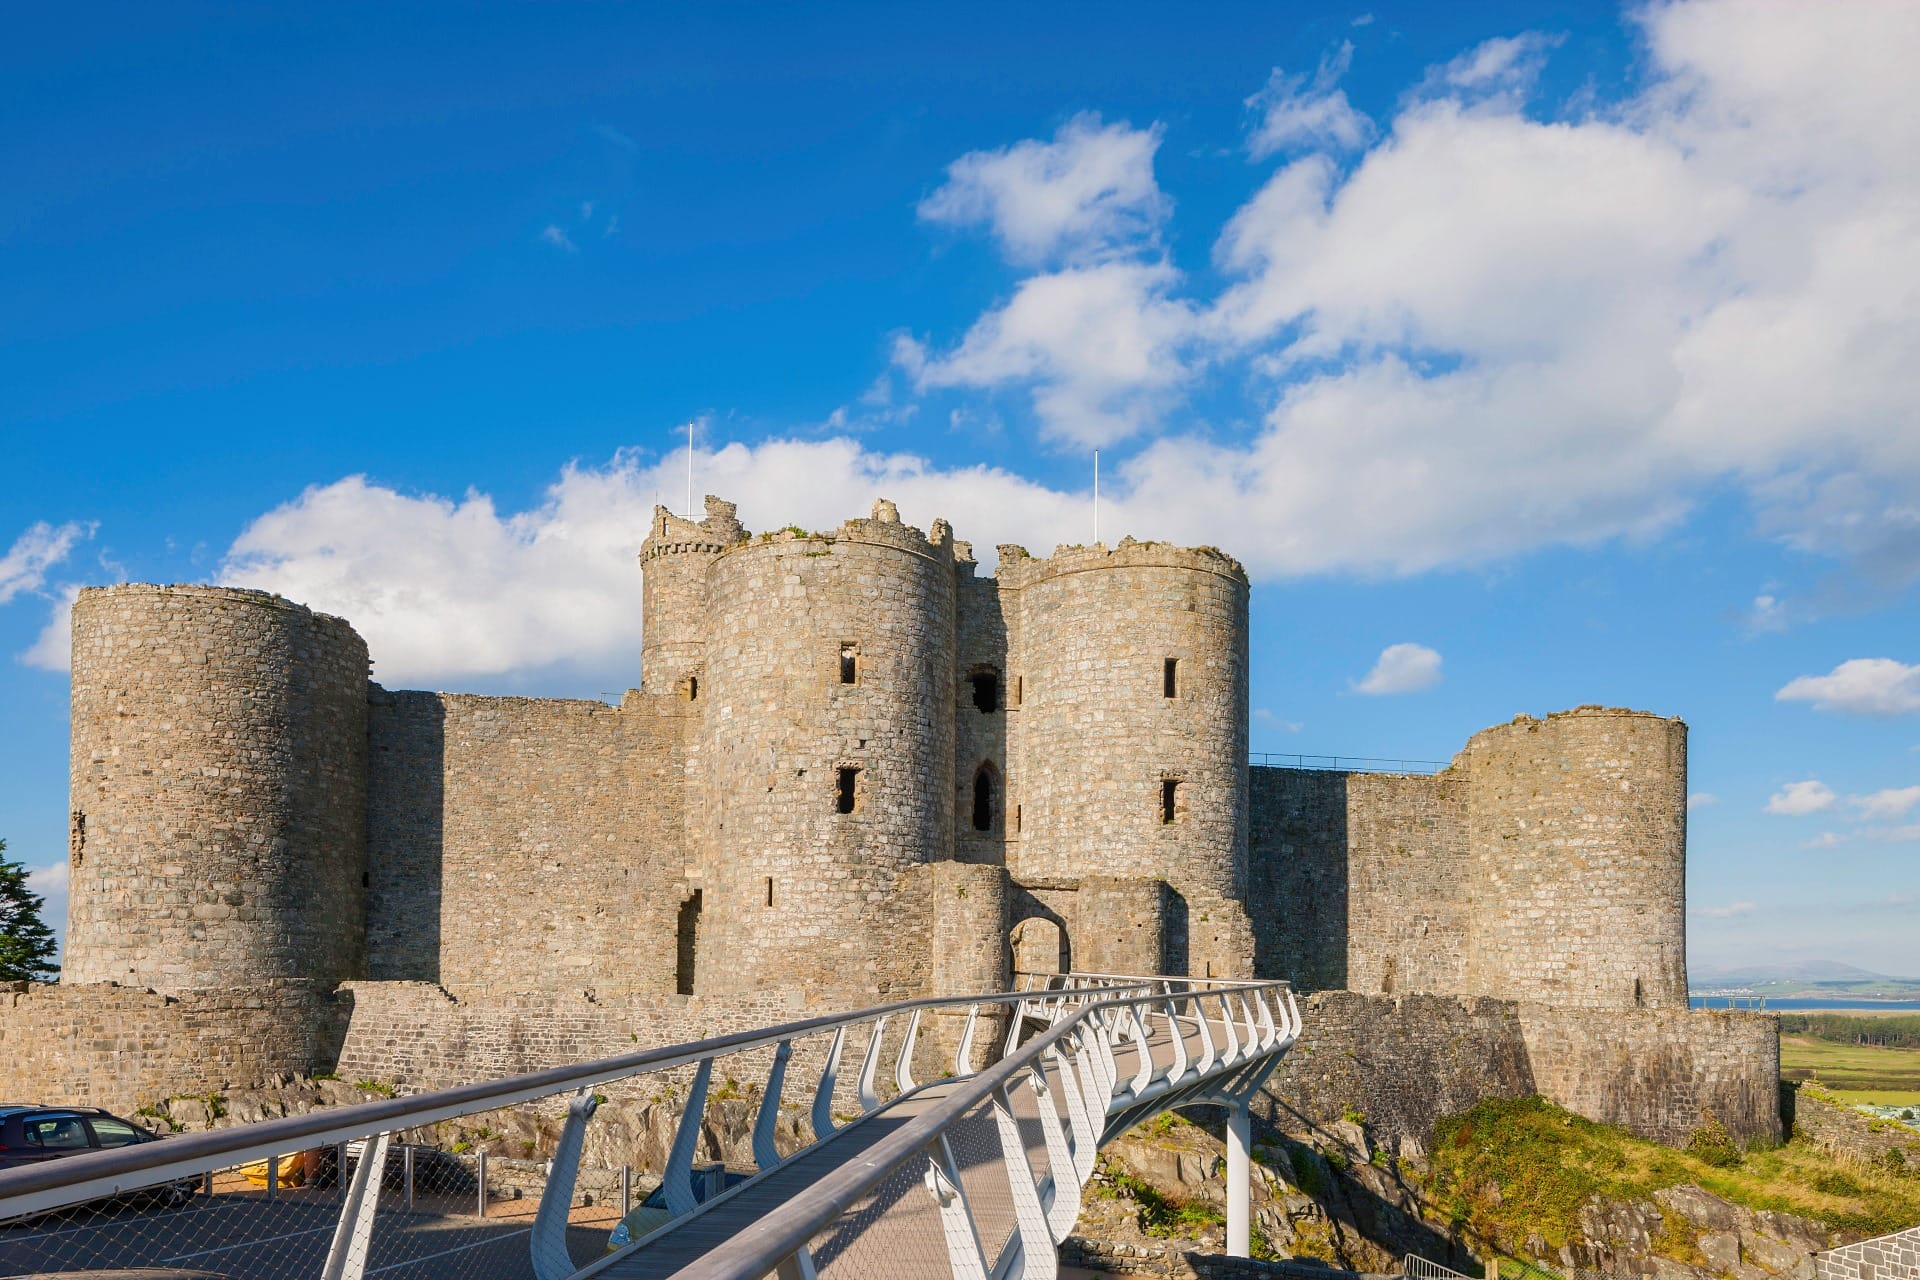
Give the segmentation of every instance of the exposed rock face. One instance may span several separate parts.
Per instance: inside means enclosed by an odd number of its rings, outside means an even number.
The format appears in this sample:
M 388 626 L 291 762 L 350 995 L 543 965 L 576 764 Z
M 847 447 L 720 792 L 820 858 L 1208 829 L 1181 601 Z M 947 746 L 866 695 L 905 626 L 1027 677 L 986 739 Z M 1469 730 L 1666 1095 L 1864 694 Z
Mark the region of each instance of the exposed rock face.
M 1361 1124 L 1343 1120 L 1300 1141 L 1285 1137 L 1257 1145 L 1251 1194 L 1254 1226 L 1273 1252 L 1359 1272 L 1397 1272 L 1409 1253 L 1469 1271 L 1481 1269 L 1471 1249 L 1455 1236 L 1426 1191 L 1427 1157 L 1420 1142 L 1403 1138 L 1395 1158 L 1379 1147 Z M 1581 1268 L 1661 1280 L 1815 1280 L 1813 1255 L 1858 1238 L 1797 1215 L 1738 1206 L 1695 1185 L 1680 1185 L 1630 1203 L 1593 1198 L 1579 1210 L 1584 1244 L 1553 1249 L 1538 1235 L 1505 1243 L 1505 1248 L 1554 1268 Z M 1171 1201 L 1225 1206 L 1223 1143 L 1199 1126 L 1145 1126 L 1107 1149 L 1108 1170 L 1143 1183 Z M 1081 1256 L 1106 1267 L 1116 1258 L 1142 1269 L 1115 1268 L 1119 1274 L 1194 1276 L 1196 1259 L 1223 1246 L 1223 1231 L 1215 1224 L 1175 1238 L 1143 1232 L 1141 1205 L 1125 1197 L 1122 1179 L 1109 1176 L 1106 1198 L 1092 1197 L 1077 1230 L 1086 1241 Z

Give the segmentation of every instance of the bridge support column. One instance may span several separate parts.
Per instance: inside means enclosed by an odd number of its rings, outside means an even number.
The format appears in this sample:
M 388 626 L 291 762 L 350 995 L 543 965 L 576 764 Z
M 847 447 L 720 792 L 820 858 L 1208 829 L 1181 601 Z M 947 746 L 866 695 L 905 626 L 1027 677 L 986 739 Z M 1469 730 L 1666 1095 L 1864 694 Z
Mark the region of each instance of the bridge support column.
M 1251 1129 L 1249 1103 L 1243 1098 L 1229 1107 L 1227 1120 L 1226 1217 L 1226 1254 L 1235 1257 L 1251 1257 L 1250 1159 Z

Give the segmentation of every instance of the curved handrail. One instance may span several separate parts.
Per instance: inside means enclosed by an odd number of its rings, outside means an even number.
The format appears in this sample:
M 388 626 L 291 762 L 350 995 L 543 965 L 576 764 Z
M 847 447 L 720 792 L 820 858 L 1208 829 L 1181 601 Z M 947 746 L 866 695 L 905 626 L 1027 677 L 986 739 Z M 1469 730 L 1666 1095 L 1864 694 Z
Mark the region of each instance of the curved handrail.
M 923 998 L 819 1017 L 465 1085 L 94 1152 L 0 1172 L 0 1218 L 20 1217 L 88 1199 L 159 1185 L 215 1168 L 261 1160 L 293 1150 L 330 1145 L 375 1133 L 420 1127 L 601 1085 L 638 1075 L 697 1065 L 702 1061 L 878 1020 L 900 1012 L 982 1005 L 1011 1005 L 1028 998 L 1017 992 Z
M 783 1204 L 782 1212 L 748 1223 L 696 1261 L 675 1272 L 672 1280 L 757 1280 L 806 1247 L 817 1234 L 910 1159 L 922 1154 L 948 1127 L 977 1106 L 993 1098 L 1068 1035 L 1101 1018 L 1164 998 L 1160 992 L 1083 1003 L 995 1064 L 968 1078 L 954 1092 L 866 1150 L 858 1161 L 830 1172 Z M 1236 983 L 1237 991 L 1274 990 L 1278 999 L 1290 985 L 1283 981 Z M 1216 993 L 1192 991 L 1181 996 L 1197 1000 Z

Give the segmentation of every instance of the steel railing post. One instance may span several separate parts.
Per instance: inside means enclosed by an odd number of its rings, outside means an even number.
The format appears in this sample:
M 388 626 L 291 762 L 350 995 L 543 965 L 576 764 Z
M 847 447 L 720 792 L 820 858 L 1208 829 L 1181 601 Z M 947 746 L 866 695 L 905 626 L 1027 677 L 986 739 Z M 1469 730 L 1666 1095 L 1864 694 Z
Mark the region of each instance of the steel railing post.
M 483 1149 L 477 1154 L 476 1165 L 477 1193 L 477 1216 L 484 1219 L 487 1212 L 487 1152 Z

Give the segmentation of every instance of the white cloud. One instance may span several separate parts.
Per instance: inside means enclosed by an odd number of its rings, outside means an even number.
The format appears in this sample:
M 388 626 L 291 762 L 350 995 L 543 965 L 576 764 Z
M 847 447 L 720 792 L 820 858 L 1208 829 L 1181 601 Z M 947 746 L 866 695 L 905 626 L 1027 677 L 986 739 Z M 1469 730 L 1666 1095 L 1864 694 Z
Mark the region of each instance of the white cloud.
M 1172 521 L 1197 530 L 1220 508 L 1241 513 L 1239 545 L 1266 571 L 1403 573 L 1504 557 L 1540 546 L 1655 537 L 1683 520 L 1703 494 L 1729 484 L 1747 493 L 1761 533 L 1803 550 L 1842 558 L 1884 584 L 1920 580 L 1920 361 L 1920 292 L 1920 114 L 1910 110 L 1909 67 L 1920 58 L 1920 19 L 1909 5 L 1843 0 L 1814 7 L 1689 0 L 1642 9 L 1650 58 L 1645 89 L 1609 109 L 1560 120 L 1528 116 L 1517 91 L 1552 41 L 1523 33 L 1439 67 L 1356 159 L 1307 153 L 1282 166 L 1224 227 L 1214 254 L 1228 287 L 1205 298 L 1167 264 L 1134 281 L 1038 278 L 1050 305 L 1015 289 L 1023 311 L 1063 312 L 1081 325 L 1072 340 L 1049 341 L 1048 324 L 997 307 L 948 358 L 919 354 L 937 374 L 921 387 L 1029 388 L 1052 436 L 1088 443 L 1131 432 L 1162 433 L 1116 477 L 1140 504 L 1178 502 Z M 1250 436 L 1168 426 L 1191 388 L 1252 387 L 1260 420 Z
M 1301 74 L 1289 75 L 1276 66 L 1262 90 L 1246 100 L 1246 106 L 1259 114 L 1248 141 L 1248 152 L 1258 160 L 1282 151 L 1321 146 L 1342 150 L 1356 150 L 1365 144 L 1375 131 L 1371 120 L 1353 108 L 1344 92 L 1335 86 L 1351 64 L 1353 46 L 1349 41 L 1324 57 L 1312 77 Z
M 27 665 L 51 671 L 68 671 L 71 663 L 71 610 L 81 588 L 77 585 L 67 585 L 58 592 L 50 608 L 48 620 L 32 645 L 18 655 L 18 659 Z
M 1528 31 L 1517 36 L 1491 39 L 1441 66 L 1430 69 L 1424 87 L 1431 92 L 1459 91 L 1468 94 L 1518 94 L 1531 87 L 1544 65 L 1548 53 L 1565 41 L 1563 36 Z
M 1904 818 L 1920 801 L 1920 786 L 1884 789 L 1867 795 L 1849 797 L 1848 804 L 1857 810 L 1860 821 L 1897 821 Z
M 1908 665 L 1889 658 L 1863 658 L 1844 661 L 1826 676 L 1799 676 L 1776 692 L 1776 701 L 1810 701 L 1817 710 L 1876 715 L 1892 715 L 1920 711 L 1920 664 Z
M 1252 713 L 1253 720 L 1262 725 L 1288 733 L 1299 733 L 1305 725 L 1301 722 L 1281 720 L 1268 708 L 1257 708 Z
M 1801 845 L 1805 849 L 1823 849 L 1832 848 L 1844 843 L 1847 837 L 1831 831 L 1824 831 Z
M 1434 686 L 1441 680 L 1442 657 L 1437 651 L 1422 645 L 1410 643 L 1397 643 L 1384 649 L 1370 672 L 1353 686 L 1355 692 L 1371 695 L 1384 695 L 1414 692 Z
M 1689 811 L 1697 808 L 1708 807 L 1718 803 L 1718 797 L 1712 793 L 1702 792 L 1691 793 L 1687 798 L 1686 806 Z
M 29 869 L 26 878 L 27 888 L 46 899 L 64 898 L 68 890 L 69 876 L 69 864 L 63 860 L 45 866 Z
M 577 252 L 577 247 L 567 232 L 558 225 L 550 224 L 541 232 L 540 238 L 547 243 L 568 252 Z
M 1706 919 L 1726 919 L 1746 914 L 1757 909 L 1755 902 L 1741 901 L 1721 906 L 1703 906 L 1695 909 L 1695 914 Z
M 1767 813 L 1786 816 L 1803 816 L 1832 809 L 1837 797 L 1832 789 L 1818 779 L 1790 783 L 1770 797 L 1765 807 Z
M 0 559 L 0 605 L 5 605 L 22 592 L 37 592 L 45 583 L 47 570 L 64 561 L 78 542 L 91 537 L 97 526 L 91 522 L 67 522 L 57 526 L 41 521 L 28 527 Z
M 1058 257 L 1078 262 L 1153 245 L 1171 205 L 1154 180 L 1153 161 L 1162 136 L 1158 126 L 1138 131 L 1124 123 L 1104 124 L 1096 113 L 1083 113 L 1062 125 L 1051 142 L 1028 139 L 1003 149 L 968 153 L 948 166 L 946 182 L 918 204 L 918 214 L 923 220 L 958 227 L 987 225 L 1010 260 L 1032 266 Z
M 937 356 L 909 337 L 896 341 L 895 360 L 921 390 L 942 387 L 989 388 L 1009 384 L 1030 386 L 1033 405 L 1046 433 L 1056 438 L 1096 446 L 1132 435 L 1151 424 L 1189 374 L 1179 350 L 1194 332 L 1192 308 L 1168 295 L 1178 273 L 1165 264 L 1115 261 L 1032 277 L 1021 283 L 1009 303 L 977 320 L 955 350 Z
M 560 664 L 631 682 L 638 679 L 640 570 L 637 557 L 657 495 L 676 504 L 684 489 L 685 453 L 650 460 L 625 452 L 601 467 L 568 466 L 529 511 L 501 512 L 487 495 L 470 492 L 463 498 L 405 494 L 355 476 L 313 489 L 256 519 L 231 546 L 218 576 L 225 584 L 265 589 L 348 619 L 370 644 L 377 679 L 390 684 L 447 681 Z M 962 539 L 977 537 L 989 566 L 994 543 L 1016 540 L 1045 555 L 1057 542 L 1085 542 L 1091 507 L 1084 495 L 1056 492 L 992 467 L 940 470 L 911 455 L 868 453 L 850 439 L 772 441 L 697 453 L 699 487 L 739 502 L 743 521 L 762 530 L 792 523 L 823 529 L 869 511 L 876 496 L 890 496 L 922 528 L 944 515 Z

